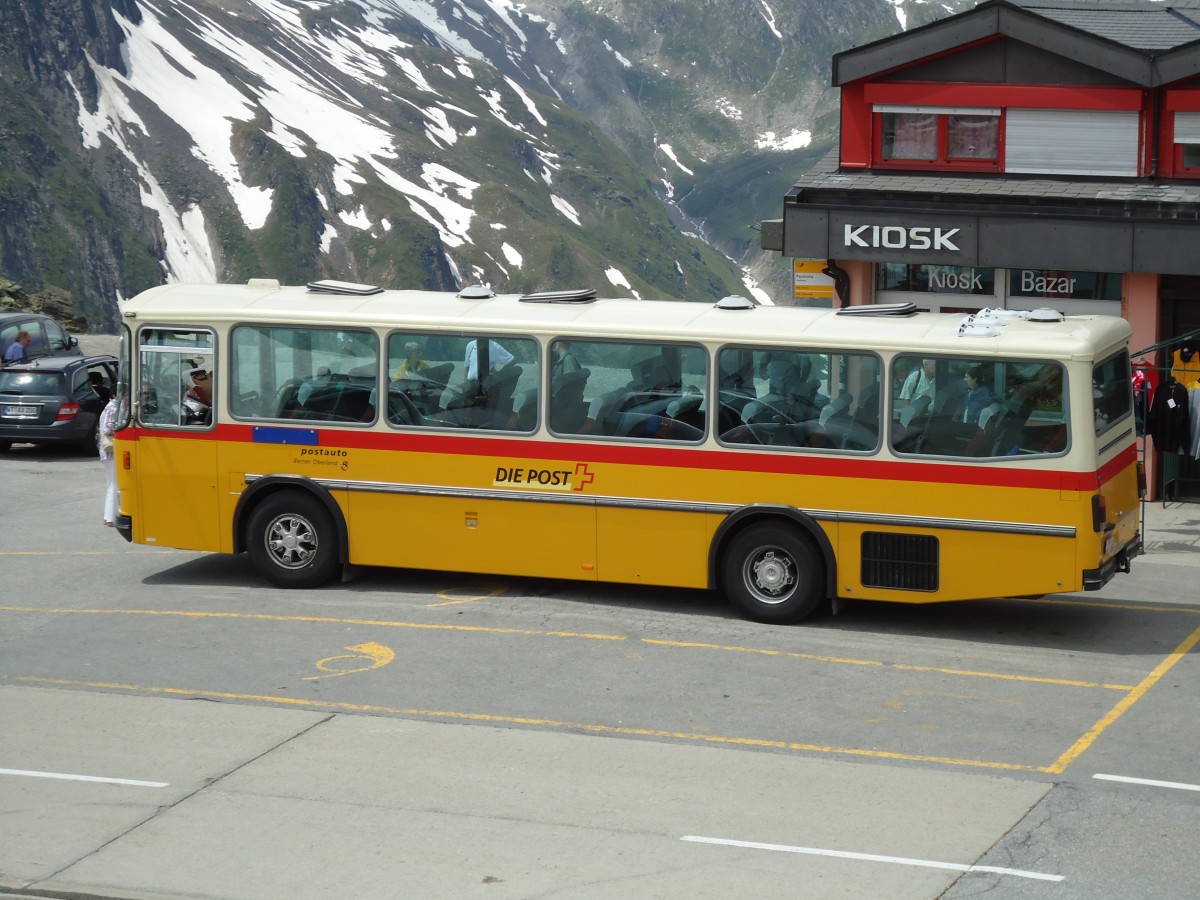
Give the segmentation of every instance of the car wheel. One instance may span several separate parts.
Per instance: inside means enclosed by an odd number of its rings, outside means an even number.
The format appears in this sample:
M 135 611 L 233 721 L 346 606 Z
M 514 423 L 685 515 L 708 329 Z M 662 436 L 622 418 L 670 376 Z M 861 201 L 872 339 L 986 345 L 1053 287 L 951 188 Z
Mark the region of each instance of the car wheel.
M 733 606 L 748 618 L 765 623 L 789 623 L 799 621 L 813 612 L 824 597 L 824 566 L 819 552 L 813 541 L 793 527 L 781 524 L 759 523 L 747 527 L 733 538 L 722 556 L 721 573 L 724 593 Z
M 9 451 L 11 447 L 11 441 L 4 440 L 0 442 L 0 453 L 5 453 Z
M 338 537 L 333 517 L 317 498 L 303 491 L 289 490 L 269 496 L 252 513 L 247 525 L 247 549 L 253 564 L 267 580 L 280 587 L 307 589 L 321 586 L 331 579 L 338 567 Z

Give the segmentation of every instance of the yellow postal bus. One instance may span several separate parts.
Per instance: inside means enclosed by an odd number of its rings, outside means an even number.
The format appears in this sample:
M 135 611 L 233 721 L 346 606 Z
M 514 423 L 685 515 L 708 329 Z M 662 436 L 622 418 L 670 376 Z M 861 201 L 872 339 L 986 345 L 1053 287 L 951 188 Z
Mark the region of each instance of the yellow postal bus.
M 250 556 L 258 570 L 276 585 L 305 588 L 328 582 L 346 565 L 385 566 L 721 590 L 743 615 L 767 622 L 795 622 L 825 603 L 861 599 L 922 603 L 1100 588 L 1140 553 L 1139 482 L 1126 321 L 1115 317 L 985 311 L 974 316 L 920 313 L 907 304 L 826 310 L 759 306 L 736 296 L 711 304 L 599 299 L 590 290 L 500 297 L 480 286 L 452 293 L 388 290 L 336 281 L 286 287 L 268 279 L 241 285 L 169 285 L 123 302 L 123 426 L 116 437 L 121 534 L 137 543 Z

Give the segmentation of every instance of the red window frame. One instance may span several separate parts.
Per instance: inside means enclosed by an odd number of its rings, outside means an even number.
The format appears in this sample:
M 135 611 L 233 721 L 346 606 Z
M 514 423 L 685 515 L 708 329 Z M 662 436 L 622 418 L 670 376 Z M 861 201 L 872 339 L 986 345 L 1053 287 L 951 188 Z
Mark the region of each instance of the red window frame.
M 930 170 L 949 170 L 969 172 L 1003 172 L 1004 153 L 1005 109 L 997 115 L 996 159 L 983 159 L 975 157 L 950 157 L 949 152 L 949 135 L 948 120 L 951 115 L 967 115 L 971 113 L 926 113 L 937 117 L 937 149 L 935 159 L 899 158 L 886 158 L 883 151 L 884 139 L 884 112 L 872 112 L 874 169 Z

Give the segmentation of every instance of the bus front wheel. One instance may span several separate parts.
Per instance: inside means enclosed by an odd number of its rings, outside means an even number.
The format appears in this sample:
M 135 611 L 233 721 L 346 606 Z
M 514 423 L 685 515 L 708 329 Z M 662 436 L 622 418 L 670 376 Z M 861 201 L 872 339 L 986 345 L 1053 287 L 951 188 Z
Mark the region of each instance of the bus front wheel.
M 338 566 L 337 534 L 332 516 L 319 500 L 306 493 L 293 490 L 276 494 L 263 501 L 253 512 L 249 520 L 247 546 L 252 562 L 263 576 L 277 586 L 292 588 L 312 588 L 320 586 L 332 578 Z
M 765 623 L 789 623 L 799 621 L 813 612 L 823 598 L 824 569 L 821 557 L 813 542 L 790 527 L 775 524 L 759 523 L 748 527 L 733 537 L 722 558 L 721 574 L 723 591 L 734 607 L 748 618 Z

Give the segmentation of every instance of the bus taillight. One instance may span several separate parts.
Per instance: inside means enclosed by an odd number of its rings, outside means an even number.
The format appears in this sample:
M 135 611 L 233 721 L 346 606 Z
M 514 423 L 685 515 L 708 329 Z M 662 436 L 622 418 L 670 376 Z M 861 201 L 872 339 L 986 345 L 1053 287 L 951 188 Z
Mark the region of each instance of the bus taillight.
M 1138 493 L 1139 499 L 1145 500 L 1147 487 L 1146 471 L 1144 461 L 1137 461 L 1137 477 Z

